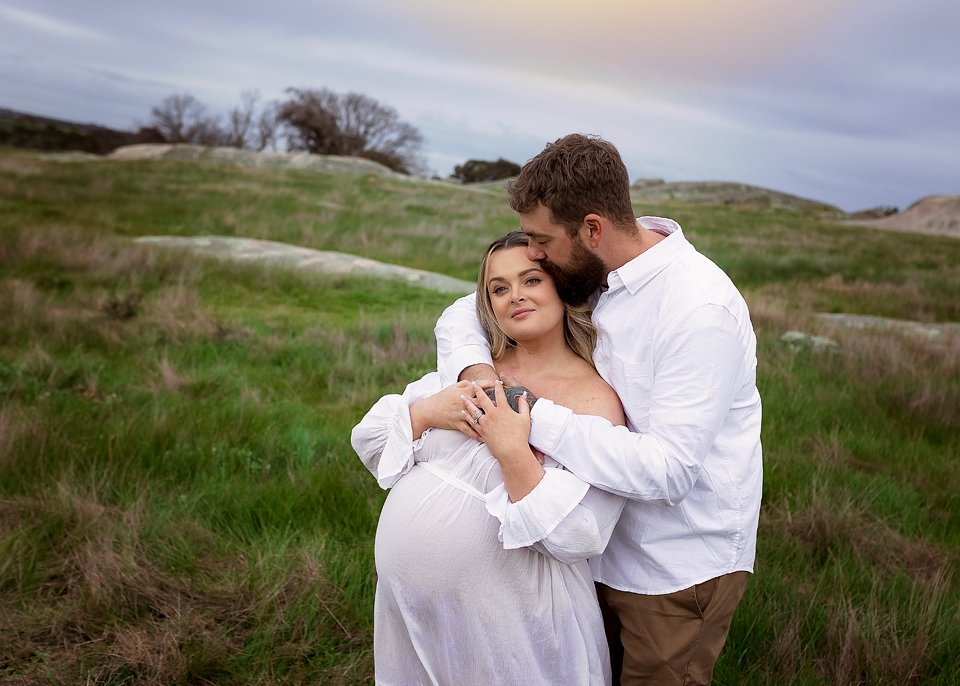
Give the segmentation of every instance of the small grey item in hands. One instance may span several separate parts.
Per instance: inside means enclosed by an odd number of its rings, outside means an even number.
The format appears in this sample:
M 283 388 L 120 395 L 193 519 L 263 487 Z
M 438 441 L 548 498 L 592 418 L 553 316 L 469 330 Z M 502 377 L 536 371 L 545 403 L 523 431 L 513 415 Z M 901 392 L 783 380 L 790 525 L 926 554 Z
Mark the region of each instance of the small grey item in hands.
M 519 412 L 519 398 L 523 393 L 527 393 L 527 401 L 528 405 L 531 409 L 538 398 L 524 386 L 504 386 L 504 391 L 509 405 L 514 411 Z M 489 398 L 495 402 L 495 388 L 490 388 L 485 390 L 485 392 Z

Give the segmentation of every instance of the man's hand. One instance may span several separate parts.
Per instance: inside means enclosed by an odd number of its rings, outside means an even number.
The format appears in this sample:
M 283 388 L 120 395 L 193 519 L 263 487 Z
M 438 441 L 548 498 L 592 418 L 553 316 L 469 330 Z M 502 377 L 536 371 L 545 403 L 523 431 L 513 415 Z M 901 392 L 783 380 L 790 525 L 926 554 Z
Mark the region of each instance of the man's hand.
M 477 440 L 481 440 L 472 422 L 465 420 L 462 413 L 464 397 L 475 398 L 477 389 L 485 385 L 492 386 L 492 382 L 485 382 L 478 386 L 469 381 L 461 381 L 440 391 L 439 392 L 412 405 L 409 410 L 414 438 L 418 437 L 429 428 L 454 429 Z

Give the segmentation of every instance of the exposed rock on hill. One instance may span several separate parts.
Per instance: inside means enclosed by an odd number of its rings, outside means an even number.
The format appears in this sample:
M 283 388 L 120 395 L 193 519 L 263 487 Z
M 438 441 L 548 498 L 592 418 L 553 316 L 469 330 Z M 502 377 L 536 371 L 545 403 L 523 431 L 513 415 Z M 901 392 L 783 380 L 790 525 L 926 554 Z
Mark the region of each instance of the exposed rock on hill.
M 945 322 L 933 323 L 904 320 L 868 315 L 833 313 L 821 313 L 816 316 L 823 321 L 833 324 L 851 328 L 886 331 L 895 331 L 907 335 L 933 339 L 950 336 L 960 336 L 960 323 L 952 322 Z
M 363 174 L 408 178 L 376 162 L 362 158 L 330 155 L 319 155 L 302 152 L 259 152 L 229 147 L 211 147 L 188 144 L 145 144 L 125 146 L 115 150 L 106 157 L 120 160 L 149 159 L 204 160 L 220 162 L 255 168 L 283 168 L 306 169 L 330 173 Z
M 914 203 L 903 212 L 876 219 L 863 219 L 851 220 L 846 223 L 891 230 L 952 236 L 960 238 L 960 195 L 935 195 L 923 198 Z
M 437 273 L 395 265 L 335 251 L 322 251 L 274 241 L 224 236 L 145 236 L 134 239 L 138 243 L 184 249 L 207 256 L 244 262 L 258 262 L 332 274 L 359 275 L 402 281 L 410 285 L 460 295 L 472 292 L 476 288 L 474 283 Z
M 641 179 L 631 186 L 631 196 L 635 202 L 653 204 L 671 201 L 690 203 L 738 205 L 744 206 L 782 208 L 803 211 L 816 211 L 843 215 L 842 211 L 834 206 L 776 191 L 746 184 L 710 181 L 706 182 L 675 182 L 665 183 L 658 179 Z

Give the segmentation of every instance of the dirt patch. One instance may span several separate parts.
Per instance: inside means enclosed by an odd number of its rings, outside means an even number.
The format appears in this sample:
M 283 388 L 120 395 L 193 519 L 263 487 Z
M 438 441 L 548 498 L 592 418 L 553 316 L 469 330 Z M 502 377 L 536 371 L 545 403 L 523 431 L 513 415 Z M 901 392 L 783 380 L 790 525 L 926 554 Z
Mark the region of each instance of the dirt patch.
M 42 165 L 37 161 L 24 156 L 0 157 L 0 173 L 8 173 L 17 176 L 34 176 L 41 173 L 43 169 Z
M 861 220 L 848 220 L 843 223 L 889 230 L 949 236 L 960 239 L 960 195 L 935 195 L 920 199 L 903 212 L 877 219 Z

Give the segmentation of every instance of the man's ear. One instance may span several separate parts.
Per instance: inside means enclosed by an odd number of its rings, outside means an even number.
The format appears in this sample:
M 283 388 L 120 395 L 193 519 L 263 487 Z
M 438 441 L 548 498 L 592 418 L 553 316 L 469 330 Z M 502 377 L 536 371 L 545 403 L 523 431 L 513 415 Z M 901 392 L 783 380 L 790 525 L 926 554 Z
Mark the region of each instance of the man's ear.
M 606 228 L 605 219 L 596 213 L 592 213 L 585 216 L 581 224 L 581 236 L 585 243 L 595 250 L 597 249 L 599 245 Z

